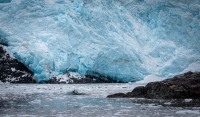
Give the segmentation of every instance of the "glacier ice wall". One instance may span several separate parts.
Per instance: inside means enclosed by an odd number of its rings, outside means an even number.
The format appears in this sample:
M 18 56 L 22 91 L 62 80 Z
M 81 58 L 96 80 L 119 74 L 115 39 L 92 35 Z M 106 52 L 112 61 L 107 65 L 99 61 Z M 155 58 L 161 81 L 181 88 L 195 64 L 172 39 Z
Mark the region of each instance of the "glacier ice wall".
M 150 75 L 167 78 L 182 72 L 191 71 L 200 71 L 200 0 L 0 0 L 0 43 L 6 44 L 10 53 L 11 53 L 34 72 L 35 77 L 38 81 L 45 80 L 68 71 L 75 71 L 82 75 L 89 74 L 93 74 L 97 73 L 106 76 L 112 77 L 113 79 L 125 82 L 141 80 Z

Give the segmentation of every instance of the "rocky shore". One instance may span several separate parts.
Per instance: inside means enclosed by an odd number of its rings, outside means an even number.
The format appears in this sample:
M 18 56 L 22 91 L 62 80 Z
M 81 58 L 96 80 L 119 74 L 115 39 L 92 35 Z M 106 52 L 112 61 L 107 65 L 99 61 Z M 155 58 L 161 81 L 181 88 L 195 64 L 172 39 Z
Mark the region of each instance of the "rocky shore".
M 37 82 L 33 79 L 33 73 L 24 65 L 15 58 L 11 56 L 11 55 L 7 53 L 6 49 L 6 45 L 1 45 L 0 43 L 0 81 L 6 83 L 6 82 L 13 83 L 33 83 Z
M 132 92 L 125 93 L 121 93 L 113 94 L 106 97 L 111 98 L 138 98 L 157 99 L 200 99 L 200 72 L 189 72 L 179 75 L 176 76 L 170 79 L 162 80 L 164 81 L 154 82 L 149 83 L 145 86 L 140 86 L 135 88 Z

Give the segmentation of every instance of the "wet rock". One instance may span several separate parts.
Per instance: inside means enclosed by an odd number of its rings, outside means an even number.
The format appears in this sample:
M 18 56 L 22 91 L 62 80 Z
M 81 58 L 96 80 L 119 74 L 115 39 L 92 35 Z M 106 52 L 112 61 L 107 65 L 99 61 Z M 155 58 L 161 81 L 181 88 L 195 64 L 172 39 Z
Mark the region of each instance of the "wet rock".
M 35 80 L 33 78 L 33 74 L 29 69 L 16 59 L 6 52 L 6 46 L 0 44 L 0 80 L 1 82 L 18 83 L 35 83 Z
M 86 95 L 86 94 L 81 92 L 77 90 L 73 90 L 72 93 L 74 95 Z
M 135 97 L 145 98 L 154 99 L 185 99 L 189 98 L 194 99 L 200 99 L 200 72 L 187 72 L 187 73 L 175 76 L 174 78 L 168 79 L 161 81 L 157 82 L 153 82 L 149 83 L 145 86 L 136 87 L 132 92 L 127 92 L 129 93 L 119 95 L 115 94 L 107 96 L 110 98 Z
M 123 93 L 117 93 L 112 95 L 106 96 L 109 98 L 123 98 L 128 97 L 128 95 Z

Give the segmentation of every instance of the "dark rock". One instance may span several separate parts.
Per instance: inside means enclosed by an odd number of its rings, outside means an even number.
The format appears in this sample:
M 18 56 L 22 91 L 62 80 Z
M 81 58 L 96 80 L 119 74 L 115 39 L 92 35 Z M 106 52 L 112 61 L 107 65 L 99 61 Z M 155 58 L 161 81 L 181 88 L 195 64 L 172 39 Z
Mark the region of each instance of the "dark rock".
M 84 93 L 82 93 L 77 90 L 73 90 L 72 93 L 74 95 L 87 95 Z
M 91 75 L 79 76 L 79 78 L 71 76 L 70 75 L 69 73 L 67 73 L 63 75 L 66 75 L 69 79 L 67 81 L 63 81 L 63 79 L 61 78 L 54 77 L 47 81 L 43 81 L 41 82 L 52 84 L 78 84 L 93 83 L 119 83 L 118 81 L 114 80 L 113 81 L 110 77 L 106 77 L 98 75 L 99 76 L 95 75 Z
M 128 95 L 123 93 L 117 93 L 115 94 L 106 96 L 109 98 L 123 98 L 128 97 Z
M 58 82 L 60 81 L 55 77 L 54 77 L 50 79 L 46 81 L 45 80 L 44 83 L 53 84 L 62 84 L 62 82 Z M 43 83 L 43 82 L 39 82 L 42 83 Z
M 149 83 L 145 86 L 136 87 L 133 91 L 125 94 L 121 94 L 121 96 L 116 94 L 107 96 L 110 97 L 137 97 L 153 99 L 184 99 L 189 98 L 196 99 L 200 99 L 200 72 L 188 72 L 184 74 L 178 75 L 171 79 L 167 79 L 159 82 L 153 82 Z
M 29 69 L 16 59 L 15 58 L 10 56 L 10 54 L 8 54 L 4 48 L 7 46 L 5 46 L 0 44 L 0 81 L 2 82 L 19 83 L 33 83 L 37 82 L 33 79 L 33 74 Z
M 73 83 L 77 84 L 92 83 L 117 83 L 117 81 L 113 80 L 110 78 L 105 77 L 101 76 L 86 75 L 85 77 L 84 75 L 84 77 L 80 79 L 79 79 L 74 78 L 70 79 L 74 81 L 70 83 Z

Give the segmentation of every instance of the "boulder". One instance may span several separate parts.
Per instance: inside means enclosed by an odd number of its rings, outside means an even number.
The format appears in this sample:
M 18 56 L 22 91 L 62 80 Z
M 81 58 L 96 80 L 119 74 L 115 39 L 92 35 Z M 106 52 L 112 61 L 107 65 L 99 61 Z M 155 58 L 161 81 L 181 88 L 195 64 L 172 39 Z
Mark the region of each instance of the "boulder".
M 137 87 L 131 92 L 129 92 L 125 94 L 121 93 L 110 95 L 107 97 L 111 98 L 116 98 L 133 97 L 140 98 L 159 99 L 185 99 L 189 98 L 194 99 L 200 99 L 200 72 L 187 72 L 187 73 L 175 76 L 174 78 L 168 79 L 161 81 L 157 82 L 153 82 L 149 83 L 145 86 L 141 86 Z

